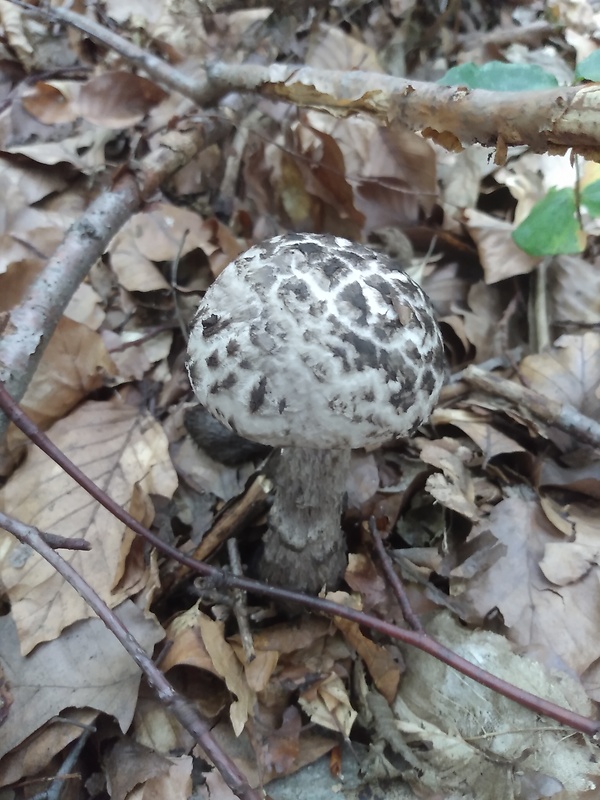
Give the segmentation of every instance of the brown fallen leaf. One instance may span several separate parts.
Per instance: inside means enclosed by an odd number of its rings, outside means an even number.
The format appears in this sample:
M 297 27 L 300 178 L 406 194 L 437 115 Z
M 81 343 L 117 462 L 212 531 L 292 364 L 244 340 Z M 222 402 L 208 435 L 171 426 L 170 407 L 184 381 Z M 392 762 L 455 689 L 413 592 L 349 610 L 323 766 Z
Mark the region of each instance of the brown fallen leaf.
M 0 740 L 0 760 L 43 728 L 54 717 L 67 708 L 92 708 L 115 717 L 123 731 L 127 730 L 133 717 L 141 674 L 139 668 L 101 621 L 97 619 L 84 620 L 71 627 L 55 640 L 41 645 L 27 657 L 21 655 L 17 630 L 10 615 L 0 617 L 0 662 L 11 687 L 14 700 L 2 729 Z M 157 622 L 147 618 L 131 601 L 127 601 L 115 611 L 129 631 L 145 649 L 151 652 L 155 644 L 163 638 L 164 632 Z M 63 739 L 57 736 L 55 741 L 47 742 L 46 756 L 48 761 L 65 745 Z M 0 765 L 0 776 L 4 772 Z
M 510 639 L 544 663 L 553 666 L 565 663 L 579 675 L 600 657 L 600 641 L 595 633 L 600 623 L 600 589 L 597 570 L 590 570 L 578 580 L 563 586 L 552 583 L 543 573 L 541 566 L 548 548 L 564 541 L 561 533 L 548 521 L 532 491 L 524 489 L 511 490 L 506 498 L 493 509 L 488 519 L 483 520 L 474 528 L 467 541 L 484 565 L 486 553 L 491 556 L 489 563 L 470 577 L 461 578 L 455 583 L 451 575 L 453 589 L 467 619 L 480 622 L 495 609 L 501 614 Z
M 151 577 L 152 567 L 135 553 L 135 570 L 128 571 L 128 560 L 135 536 L 95 501 L 40 450 L 32 446 L 25 462 L 15 471 L 0 493 L 0 502 L 5 512 L 23 522 L 60 535 L 86 538 L 93 548 L 88 552 L 71 552 L 66 556 L 71 564 L 109 606 L 114 607 L 128 597 L 141 591 Z M 117 502 L 146 524 L 151 523 L 154 513 L 148 498 L 149 493 L 170 497 L 176 489 L 177 479 L 169 459 L 167 438 L 155 420 L 115 398 L 108 402 L 87 402 L 52 427 L 48 433 L 53 442 Z M 40 642 L 52 640 L 68 625 L 93 615 L 85 601 L 40 557 L 4 534 L 1 539 L 4 543 L 0 574 L 11 601 L 11 611 L 18 628 L 23 654 L 28 653 Z

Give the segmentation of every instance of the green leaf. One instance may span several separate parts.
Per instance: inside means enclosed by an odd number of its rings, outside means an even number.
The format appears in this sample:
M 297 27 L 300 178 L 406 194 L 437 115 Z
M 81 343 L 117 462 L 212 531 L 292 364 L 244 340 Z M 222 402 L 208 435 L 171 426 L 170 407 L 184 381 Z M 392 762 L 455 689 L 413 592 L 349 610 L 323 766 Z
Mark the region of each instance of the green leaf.
M 470 62 L 452 68 L 437 82 L 443 85 L 458 85 L 473 89 L 484 89 L 496 91 L 522 91 L 552 88 L 558 86 L 558 82 L 555 77 L 536 65 L 512 64 L 496 61 L 492 61 L 480 66 Z
M 592 216 L 600 216 L 600 180 L 597 180 L 584 187 L 581 193 L 581 203 L 586 206 Z
M 529 255 L 537 256 L 577 253 L 585 248 L 585 235 L 581 229 L 576 215 L 575 196 L 572 188 L 551 189 L 545 198 L 535 205 L 529 215 L 513 232 L 513 238 L 516 244 Z
M 577 64 L 575 72 L 575 78 L 578 80 L 600 81 L 600 50 L 596 50 L 578 64 Z

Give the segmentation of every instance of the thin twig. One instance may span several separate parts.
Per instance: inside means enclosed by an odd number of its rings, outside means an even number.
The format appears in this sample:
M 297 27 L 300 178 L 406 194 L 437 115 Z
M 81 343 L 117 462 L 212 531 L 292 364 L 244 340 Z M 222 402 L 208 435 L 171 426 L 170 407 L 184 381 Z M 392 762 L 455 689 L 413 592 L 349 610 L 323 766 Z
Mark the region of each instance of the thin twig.
M 369 528 L 373 541 L 376 552 L 380 560 L 382 568 L 389 583 L 400 605 L 405 620 L 413 630 L 423 633 L 424 629 L 418 617 L 415 613 L 412 608 L 402 581 L 395 571 L 390 558 L 383 544 L 381 537 L 377 528 L 375 519 L 372 515 L 369 520 Z
M 463 371 L 463 379 L 473 386 L 486 392 L 503 398 L 526 410 L 547 425 L 554 426 L 583 442 L 594 447 L 600 447 L 600 423 L 580 412 L 570 404 L 556 401 L 528 388 L 522 386 L 514 382 L 484 371 L 475 366 L 471 366 Z
M 80 538 L 74 538 L 64 537 L 53 533 L 39 532 L 47 545 L 54 549 L 63 549 L 70 550 L 87 551 L 91 550 L 91 544 L 87 540 Z
M 247 593 L 236 587 L 233 591 L 234 604 L 233 609 L 237 621 L 246 664 L 248 664 L 254 660 L 256 656 L 253 640 L 248 621 Z M 243 571 L 238 547 L 236 539 L 230 538 L 227 542 L 227 548 L 232 574 L 237 577 L 243 577 Z
M 208 724 L 191 704 L 175 690 L 121 621 L 108 606 L 71 565 L 46 544 L 36 529 L 0 512 L 0 526 L 11 533 L 21 542 L 28 545 L 48 562 L 83 598 L 123 646 L 136 663 L 159 698 L 193 737 L 216 767 L 231 790 L 239 797 L 248 800 L 260 800 L 261 792 L 252 789 L 233 761 L 220 747 L 213 736 Z
M 150 531 L 97 486 L 63 453 L 37 427 L 17 405 L 0 381 L 0 406 L 10 419 L 39 447 L 98 502 L 136 534 L 141 536 L 160 552 L 186 566 L 201 575 L 214 577 L 222 586 L 236 587 L 251 593 L 261 595 L 288 605 L 296 604 L 324 615 L 342 617 L 426 652 L 461 673 L 500 694 L 539 714 L 552 718 L 561 724 L 590 735 L 600 732 L 600 721 L 591 719 L 519 688 L 497 677 L 466 660 L 427 634 L 401 628 L 378 618 L 335 602 L 259 582 L 255 580 L 230 575 L 217 568 L 185 555 Z
M 93 726 L 85 726 L 83 731 L 59 768 L 50 785 L 47 789 L 32 797 L 28 800 L 59 800 L 61 792 L 64 787 L 64 781 L 68 778 L 88 739 L 97 729 Z

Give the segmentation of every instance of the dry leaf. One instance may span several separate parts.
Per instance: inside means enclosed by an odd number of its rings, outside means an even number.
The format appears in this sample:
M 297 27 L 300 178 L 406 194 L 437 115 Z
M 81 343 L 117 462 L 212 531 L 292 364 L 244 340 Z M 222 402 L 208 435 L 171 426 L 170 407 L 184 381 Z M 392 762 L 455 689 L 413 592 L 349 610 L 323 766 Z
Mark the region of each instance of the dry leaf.
M 8 480 L 0 496 L 4 512 L 26 523 L 57 534 L 85 538 L 92 546 L 92 551 L 73 551 L 66 556 L 71 564 L 111 607 L 142 589 L 149 576 L 149 566 L 138 560 L 136 579 L 130 574 L 126 586 L 116 589 L 126 572 L 128 556 L 132 546 L 133 534 L 94 500 L 41 451 L 32 447 L 26 460 Z M 117 502 L 148 525 L 153 515 L 145 499 L 149 492 L 170 498 L 178 482 L 169 459 L 166 436 L 158 424 L 149 416 L 114 400 L 110 402 L 87 402 L 51 428 L 47 435 L 93 480 Z M 67 626 L 93 615 L 85 601 L 42 559 L 25 546 L 17 544 L 11 537 L 9 545 L 3 548 L 1 575 L 12 604 L 11 610 L 19 631 L 24 654 L 41 642 L 52 640 Z
M 141 669 L 99 619 L 88 619 L 74 625 L 53 642 L 43 644 L 27 657 L 21 655 L 16 627 L 10 616 L 0 617 L 0 661 L 11 686 L 14 700 L 0 738 L 0 759 L 42 728 L 47 722 L 67 708 L 91 708 L 114 716 L 118 721 L 122 731 L 126 731 L 133 717 L 141 674 Z M 142 647 L 151 653 L 155 644 L 163 638 L 164 632 L 155 620 L 148 619 L 132 602 L 128 601 L 115 610 L 117 615 Z M 64 746 L 61 738 L 57 737 L 58 748 L 50 741 L 47 753 L 48 760 Z M 76 596 L 75 590 L 69 587 L 72 597 Z

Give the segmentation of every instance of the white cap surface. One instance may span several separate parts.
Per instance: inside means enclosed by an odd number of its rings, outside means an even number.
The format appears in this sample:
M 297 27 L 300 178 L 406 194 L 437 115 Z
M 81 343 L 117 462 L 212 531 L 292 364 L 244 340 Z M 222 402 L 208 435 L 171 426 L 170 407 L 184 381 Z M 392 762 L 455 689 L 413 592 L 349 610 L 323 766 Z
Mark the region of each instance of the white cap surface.
M 352 448 L 380 444 L 396 436 L 408 436 L 429 416 L 437 400 L 446 375 L 442 339 L 429 301 L 420 288 L 389 257 L 336 236 L 312 234 L 290 234 L 275 237 L 251 248 L 226 267 L 205 294 L 194 319 L 188 346 L 188 373 L 199 402 L 230 429 L 249 439 L 276 446 L 299 446 L 319 448 Z

